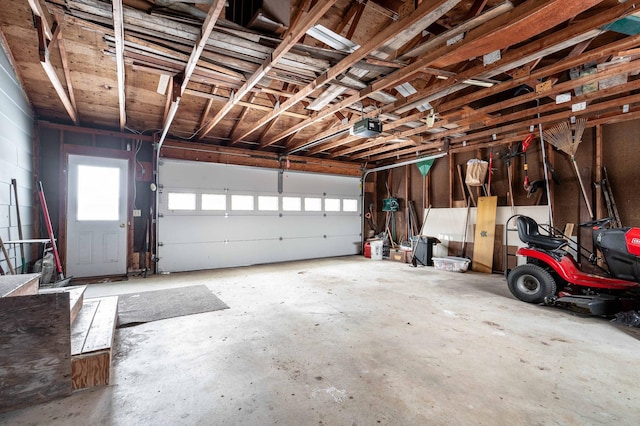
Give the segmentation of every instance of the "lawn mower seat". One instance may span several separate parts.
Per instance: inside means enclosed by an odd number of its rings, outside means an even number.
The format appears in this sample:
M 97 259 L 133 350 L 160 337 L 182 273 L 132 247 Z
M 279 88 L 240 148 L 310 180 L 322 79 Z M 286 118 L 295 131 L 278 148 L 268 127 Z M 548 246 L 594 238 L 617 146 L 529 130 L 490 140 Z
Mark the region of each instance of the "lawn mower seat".
M 535 220 L 526 216 L 519 216 L 517 219 L 517 227 L 519 238 L 530 246 L 546 250 L 556 250 L 565 246 L 569 243 L 561 238 L 542 235 L 539 232 L 539 226 Z

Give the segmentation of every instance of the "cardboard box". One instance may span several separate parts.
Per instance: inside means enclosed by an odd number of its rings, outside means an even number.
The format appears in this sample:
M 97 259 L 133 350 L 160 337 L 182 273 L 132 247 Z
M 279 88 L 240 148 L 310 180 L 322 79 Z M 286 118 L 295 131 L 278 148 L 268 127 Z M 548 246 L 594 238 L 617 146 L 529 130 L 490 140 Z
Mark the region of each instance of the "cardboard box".
M 398 249 L 391 249 L 390 251 L 389 260 L 391 260 L 404 263 L 408 263 L 410 259 L 409 258 L 411 251 L 402 250 Z

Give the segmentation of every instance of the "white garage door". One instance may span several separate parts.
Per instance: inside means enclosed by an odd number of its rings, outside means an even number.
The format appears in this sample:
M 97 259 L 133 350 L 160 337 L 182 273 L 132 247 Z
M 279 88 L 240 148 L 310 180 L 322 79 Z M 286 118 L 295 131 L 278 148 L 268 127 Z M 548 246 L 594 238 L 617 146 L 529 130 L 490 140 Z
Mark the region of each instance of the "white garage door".
M 163 272 L 186 271 L 355 254 L 359 253 L 361 225 L 360 213 L 361 207 L 360 178 L 284 171 L 282 192 L 278 193 L 278 170 L 219 164 L 162 159 L 159 166 L 159 186 L 158 271 Z

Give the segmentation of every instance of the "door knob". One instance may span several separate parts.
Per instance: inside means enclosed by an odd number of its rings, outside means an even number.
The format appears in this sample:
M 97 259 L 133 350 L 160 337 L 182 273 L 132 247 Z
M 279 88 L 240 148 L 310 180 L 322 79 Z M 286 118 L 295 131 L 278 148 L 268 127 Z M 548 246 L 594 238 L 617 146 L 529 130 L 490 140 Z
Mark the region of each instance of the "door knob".
M 125 228 L 125 224 L 123 223 L 121 223 L 120 226 L 120 228 Z

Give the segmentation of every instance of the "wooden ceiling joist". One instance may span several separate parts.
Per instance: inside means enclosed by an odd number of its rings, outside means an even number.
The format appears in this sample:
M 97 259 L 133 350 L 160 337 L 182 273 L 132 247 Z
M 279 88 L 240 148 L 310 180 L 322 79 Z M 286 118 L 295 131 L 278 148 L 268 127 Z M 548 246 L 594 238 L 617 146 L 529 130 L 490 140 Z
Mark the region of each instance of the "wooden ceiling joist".
M 336 78 L 370 53 L 385 43 L 392 39 L 401 31 L 419 22 L 427 25 L 429 22 L 424 20 L 429 16 L 429 20 L 434 22 L 458 3 L 460 0 L 439 0 L 436 4 L 424 2 L 415 12 L 404 19 L 396 22 L 389 26 L 383 31 L 379 33 L 365 44 L 349 55 L 306 86 L 302 88 L 292 97 L 281 105 L 280 109 L 272 114 L 265 116 L 254 125 L 243 133 L 240 137 L 245 137 L 252 133 L 272 119 L 298 102 L 323 85 Z M 271 139 L 270 141 L 261 143 L 261 147 L 266 147 L 274 143 L 280 139 Z M 287 137 L 290 133 L 281 137 Z
M 164 140 L 167 134 L 179 106 L 180 100 L 186 89 L 190 79 L 195 69 L 201 54 L 217 20 L 221 13 L 225 4 L 225 0 L 213 0 L 204 22 L 199 36 L 190 56 L 181 78 L 179 93 L 172 93 L 173 101 L 168 114 L 165 120 L 159 141 L 159 146 L 162 146 Z
M 87 126 L 141 129 L 162 128 L 161 142 L 176 135 L 197 135 L 201 145 L 248 147 L 257 156 L 263 154 L 337 159 L 341 161 L 389 164 L 444 149 L 454 151 L 514 141 L 528 130 L 524 124 L 537 118 L 546 123 L 569 112 L 568 105 L 555 105 L 556 94 L 571 93 L 574 101 L 586 102 L 587 108 L 581 112 L 590 122 L 633 118 L 640 107 L 633 97 L 640 87 L 637 65 L 640 35 L 626 35 L 607 28 L 609 24 L 640 10 L 640 0 L 490 0 L 438 0 L 417 2 L 416 6 L 405 0 L 401 20 L 391 21 L 378 5 L 361 1 L 338 1 L 296 0 L 291 5 L 291 26 L 283 37 L 230 24 L 211 12 L 224 5 L 208 0 L 204 18 L 186 18 L 169 9 L 149 13 L 143 1 L 124 0 L 38 0 L 5 0 L 7 6 L 0 13 L 2 28 L 27 94 L 32 96 L 34 113 L 51 121 L 81 121 Z M 378 117 L 384 122 L 382 135 L 363 140 L 347 132 L 362 116 Z M 306 35 L 306 29 L 321 23 L 330 44 Z M 575 69 L 589 63 L 599 64 L 598 74 L 577 76 Z M 28 46 L 23 42 L 35 33 L 31 27 L 32 12 L 38 21 L 39 43 Z M 599 91 L 578 96 L 581 86 L 604 79 Z M 171 93 L 156 89 L 159 76 L 173 78 Z M 332 30 L 338 40 L 348 39 L 357 47 L 353 53 L 332 42 Z M 620 102 L 631 102 L 625 112 L 606 103 L 618 98 Z M 524 93 L 519 87 L 534 89 L 541 82 L 548 84 L 547 91 Z M 32 52 L 37 46 L 48 81 L 43 76 Z M 431 107 L 435 108 L 436 122 L 431 127 L 424 121 Z M 227 161 L 236 152 L 205 154 Z M 57 43 L 60 56 L 48 58 Z M 491 60 L 481 55 L 498 52 Z
M 477 141 L 485 141 L 491 138 L 493 134 L 507 135 L 511 133 L 523 135 L 522 137 L 528 134 L 530 126 L 545 125 L 550 125 L 562 120 L 566 120 L 572 116 L 579 116 L 603 113 L 612 109 L 620 109 L 622 104 L 627 104 L 632 105 L 640 102 L 640 95 L 636 94 L 611 100 L 588 105 L 586 109 L 577 113 L 571 110 L 570 104 L 568 110 L 548 115 L 542 116 L 539 120 L 537 117 L 524 120 L 512 124 L 485 129 L 472 135 L 466 135 L 462 137 L 449 138 L 450 144 L 456 145 L 465 142 L 468 144 Z M 430 139 L 420 144 L 415 148 L 411 148 L 388 155 L 383 154 L 379 156 L 373 155 L 383 153 L 384 149 L 380 148 L 369 153 L 371 161 L 378 161 L 397 156 L 415 155 L 415 154 L 431 144 L 437 143 L 440 139 Z M 359 156 L 352 156 L 352 160 Z M 364 154 L 362 158 L 367 157 Z
M 52 29 L 50 25 L 42 7 L 39 0 L 28 0 L 28 2 L 32 11 L 37 17 L 41 18 L 43 30 L 47 40 L 53 40 L 53 34 Z
M 465 37 L 475 38 L 474 40 L 434 61 L 434 67 L 443 67 L 515 45 L 554 27 L 559 24 L 573 18 L 583 11 L 599 3 L 604 0 L 531 0 L 521 4 L 510 12 L 496 19 L 489 24 L 489 28 L 485 27 L 470 31 Z
M 45 33 L 44 21 L 42 17 L 36 14 L 35 19 L 38 34 L 39 56 L 40 63 L 44 70 L 66 111 L 74 124 L 78 125 L 79 123 L 77 112 L 68 95 L 49 59 L 49 54 L 48 45 Z
M 301 19 L 294 28 L 290 28 L 284 35 L 283 40 L 258 69 L 250 76 L 242 87 L 229 100 L 218 112 L 208 124 L 200 133 L 200 137 L 204 136 L 212 130 L 229 112 L 274 66 L 286 53 L 292 49 L 300 38 L 305 34 L 307 30 L 321 18 L 337 0 L 326 0 L 315 4 L 306 16 Z
M 621 64 L 617 70 L 608 70 L 603 73 L 585 76 L 575 80 L 568 81 L 559 85 L 549 92 L 541 93 L 533 92 L 490 105 L 486 107 L 461 115 L 457 113 L 442 118 L 436 125 L 441 127 L 451 123 L 458 123 L 463 120 L 469 120 L 472 124 L 442 131 L 422 140 L 421 144 L 426 144 L 436 142 L 445 138 L 452 138 L 457 134 L 469 132 L 474 128 L 482 128 L 495 126 L 501 123 L 509 123 L 513 121 L 519 121 L 520 131 L 525 131 L 528 125 L 521 125 L 523 119 L 529 119 L 537 115 L 551 112 L 555 110 L 571 109 L 572 104 L 578 102 L 585 102 L 640 89 L 640 81 L 634 82 L 587 94 L 574 98 L 571 103 L 556 105 L 555 102 L 541 107 L 537 106 L 510 114 L 498 114 L 491 116 L 486 115 L 519 106 L 526 105 L 548 96 L 553 96 L 593 82 L 605 79 L 612 75 L 627 70 L 637 69 L 638 65 L 634 63 Z M 406 130 L 398 135 L 404 137 L 429 131 L 429 126 L 423 126 L 418 128 Z M 350 156 L 351 159 L 359 159 L 367 157 L 372 151 Z M 349 153 L 372 147 L 368 145 L 363 145 L 343 153 Z M 465 134 L 465 139 L 473 139 L 478 133 Z M 391 149 L 381 148 L 374 153 L 378 154 Z M 492 132 L 503 133 L 492 127 Z M 494 133 L 482 134 L 483 138 Z M 421 150 L 419 145 L 415 151 Z M 335 158 L 335 154 L 328 157 Z M 514 130 L 509 126 L 509 131 Z M 408 150 L 404 154 L 412 152 Z

